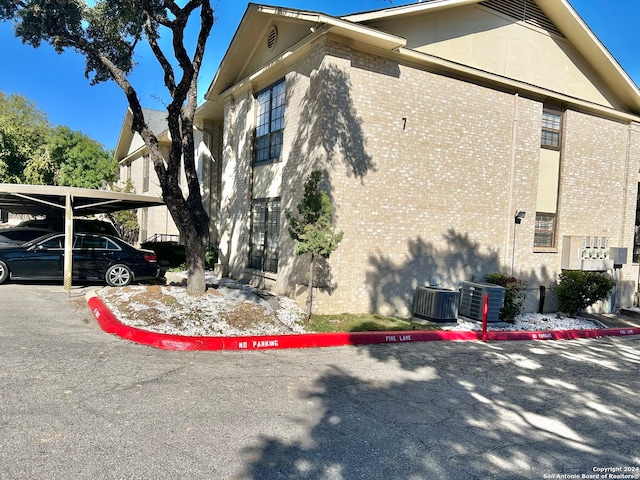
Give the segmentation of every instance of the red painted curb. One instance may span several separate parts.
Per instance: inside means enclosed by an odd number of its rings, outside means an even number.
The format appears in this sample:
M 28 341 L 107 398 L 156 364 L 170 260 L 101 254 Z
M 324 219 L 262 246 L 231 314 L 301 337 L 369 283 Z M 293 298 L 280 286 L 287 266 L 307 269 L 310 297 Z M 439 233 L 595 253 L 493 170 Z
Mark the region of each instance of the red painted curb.
M 94 293 L 90 292 L 87 296 L 87 302 L 103 331 L 137 343 L 167 350 L 257 350 L 324 347 L 381 343 L 395 343 L 435 341 L 481 341 L 481 331 L 414 331 L 374 332 L 293 334 L 288 335 L 228 337 L 202 337 L 184 336 L 151 332 L 122 324 Z M 588 338 L 612 336 L 640 335 L 640 328 L 610 329 L 533 331 L 487 331 L 487 339 L 493 341 L 518 340 L 550 340 Z

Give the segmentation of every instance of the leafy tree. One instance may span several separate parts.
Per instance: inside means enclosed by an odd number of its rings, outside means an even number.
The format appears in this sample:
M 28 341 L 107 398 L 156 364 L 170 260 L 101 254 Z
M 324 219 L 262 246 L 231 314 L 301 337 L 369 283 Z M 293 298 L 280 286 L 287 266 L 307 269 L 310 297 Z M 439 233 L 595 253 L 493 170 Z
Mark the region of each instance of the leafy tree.
M 605 275 L 596 272 L 580 271 L 567 271 L 562 272 L 559 277 L 559 284 L 556 290 L 559 310 L 566 313 L 571 317 L 575 317 L 577 313 L 599 301 L 605 300 L 615 286 L 615 281 Z
M 22 175 L 25 183 L 36 185 L 56 185 L 56 180 L 58 172 L 58 168 L 50 157 L 46 145 L 42 145 L 37 150 L 38 154 L 28 160 L 23 170 Z
M 122 238 L 129 243 L 133 244 L 137 241 L 139 232 L 139 223 L 137 217 L 137 209 L 129 209 L 106 214 L 108 217 L 118 230 Z M 110 186 L 112 191 L 130 193 L 134 193 L 133 185 L 130 180 L 128 180 L 123 188 L 114 185 Z
M 99 188 L 106 182 L 111 182 L 117 178 L 116 164 L 110 152 L 106 151 L 99 143 L 80 132 L 72 131 L 66 126 L 51 127 L 45 113 L 41 111 L 25 97 L 18 95 L 6 95 L 0 91 L 0 182 L 11 183 L 24 183 L 42 185 L 64 185 L 89 188 Z
M 187 253 L 188 277 L 187 289 L 189 293 L 205 293 L 204 258 L 209 235 L 207 211 L 203 207 L 196 167 L 193 121 L 197 104 L 197 81 L 207 41 L 214 22 L 213 10 L 209 0 L 189 0 L 185 2 L 162 0 L 84 2 L 76 0 L 62 0 L 53 2 L 34 0 L 0 0 L 0 20 L 14 20 L 16 34 L 25 43 L 37 48 L 43 41 L 50 43 L 58 53 L 70 48 L 84 55 L 86 60 L 85 74 L 93 85 L 111 79 L 121 88 L 127 99 L 133 118 L 132 129 L 141 135 L 147 147 L 161 186 L 163 198 L 185 242 Z M 145 40 L 163 71 L 163 80 L 171 99 L 167 107 L 167 119 L 171 142 L 170 152 L 166 160 L 161 153 L 158 139 L 146 123 L 138 95 L 128 75 L 133 71 L 136 47 Z M 185 44 L 185 29 L 191 17 L 199 15 L 199 31 L 190 55 Z M 188 190 L 185 197 L 179 185 L 180 168 L 183 168 Z M 170 42 L 159 42 L 165 35 L 170 37 Z
M 311 318 L 316 260 L 318 257 L 328 259 L 331 253 L 336 250 L 343 237 L 343 232 L 336 232 L 331 222 L 331 217 L 333 208 L 328 194 L 320 188 L 322 172 L 314 170 L 307 178 L 304 185 L 304 195 L 297 207 L 300 218 L 295 217 L 289 209 L 285 209 L 285 215 L 289 223 L 289 233 L 294 242 L 294 254 L 298 256 L 310 254 L 310 261 L 308 275 L 307 305 L 306 318 Z
M 60 185 L 96 189 L 102 187 L 105 182 L 109 183 L 117 180 L 117 163 L 110 152 L 104 149 L 102 145 L 79 131 L 73 131 L 65 126 L 58 126 L 54 130 L 48 141 L 49 158 L 53 164 L 57 166 L 57 172 L 56 184 Z
M 46 141 L 51 129 L 46 114 L 38 110 L 35 105 L 25 97 L 16 94 L 6 95 L 0 91 L 0 183 L 23 183 L 28 180 L 38 184 L 48 183 L 49 177 L 44 173 L 38 173 L 41 168 L 45 172 L 50 170 L 50 163 L 46 149 Z

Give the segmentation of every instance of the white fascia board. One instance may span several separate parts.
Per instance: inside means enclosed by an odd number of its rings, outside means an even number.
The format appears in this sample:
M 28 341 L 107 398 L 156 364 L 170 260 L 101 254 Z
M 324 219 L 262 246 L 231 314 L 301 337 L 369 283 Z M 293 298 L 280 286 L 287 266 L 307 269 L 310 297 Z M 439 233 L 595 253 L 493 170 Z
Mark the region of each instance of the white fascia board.
M 133 163 L 133 161 L 139 158 L 145 154 L 146 153 L 148 153 L 148 149 L 146 145 L 142 145 L 142 146 L 125 157 L 124 157 L 118 161 L 119 165 L 125 165 L 128 163 Z
M 579 51 L 591 66 L 595 70 L 604 78 L 606 82 L 625 105 L 631 106 L 640 112 L 640 91 L 634 82 L 614 57 L 591 30 L 567 0 L 537 0 L 538 5 L 543 11 L 557 26 L 574 47 Z
M 239 81 L 233 86 L 219 94 L 218 99 L 224 100 L 225 98 L 232 97 L 236 97 L 243 92 L 251 88 L 254 82 L 265 73 L 271 70 L 276 65 L 296 57 L 300 56 L 301 53 L 308 50 L 304 48 L 294 49 L 293 47 L 274 59 L 255 72 Z M 304 42 L 309 46 L 310 46 L 310 43 Z
M 482 0 L 428 0 L 424 2 L 378 10 L 359 13 L 344 16 L 340 18 L 350 22 L 360 23 L 361 22 L 367 22 L 394 17 L 399 16 L 417 14 L 427 11 L 433 11 L 468 4 L 478 3 Z
M 127 107 L 122 123 L 120 131 L 114 152 L 114 158 L 119 161 L 118 157 L 124 147 L 125 143 L 127 144 L 127 149 L 133 137 L 133 132 L 131 132 L 132 116 L 131 109 Z

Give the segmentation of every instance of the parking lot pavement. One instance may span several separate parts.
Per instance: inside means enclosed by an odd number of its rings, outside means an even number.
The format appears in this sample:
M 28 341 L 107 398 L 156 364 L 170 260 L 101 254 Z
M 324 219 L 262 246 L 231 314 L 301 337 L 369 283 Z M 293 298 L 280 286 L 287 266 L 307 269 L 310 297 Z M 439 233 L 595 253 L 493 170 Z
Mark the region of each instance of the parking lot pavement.
M 83 300 L 82 289 L 72 291 L 71 299 L 59 286 L 6 284 L 0 291 L 0 479 L 131 479 L 135 478 L 244 479 L 480 479 L 615 478 L 606 475 L 640 476 L 640 336 L 565 341 L 473 342 L 441 342 L 253 352 L 180 352 L 159 350 L 135 344 L 101 332 Z

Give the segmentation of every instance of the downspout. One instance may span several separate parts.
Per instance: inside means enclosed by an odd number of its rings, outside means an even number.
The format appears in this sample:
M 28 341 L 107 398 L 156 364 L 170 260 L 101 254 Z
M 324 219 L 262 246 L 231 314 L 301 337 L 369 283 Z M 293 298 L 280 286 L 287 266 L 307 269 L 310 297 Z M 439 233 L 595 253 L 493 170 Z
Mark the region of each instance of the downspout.
M 631 156 L 631 150 L 632 134 L 634 130 L 634 122 L 630 122 L 628 125 L 628 133 L 626 153 L 625 164 L 624 187 L 623 200 L 623 210 L 619 241 L 617 245 L 621 246 L 624 238 L 624 234 L 627 212 L 627 193 L 629 179 Z M 635 232 L 635 217 L 634 215 L 633 235 L 633 239 L 630 250 L 630 257 L 627 258 L 629 263 L 633 264 L 635 241 L 636 237 Z M 632 304 L 635 305 L 637 300 L 638 288 L 640 284 L 640 269 L 639 267 L 635 285 L 634 288 L 634 294 L 632 298 Z M 637 192 L 638 184 L 636 181 L 636 198 L 637 196 Z
M 628 192 L 629 172 L 629 166 L 631 151 L 632 123 L 629 123 L 627 130 L 627 138 L 626 151 L 624 165 L 622 209 L 622 216 L 620 224 L 620 230 L 618 240 L 618 246 L 621 247 L 624 245 L 624 234 L 626 225 Z M 620 289 L 619 285 L 620 279 L 620 269 L 616 268 L 614 264 L 613 275 L 616 285 L 612 295 L 612 312 L 615 313 L 620 296 Z M 631 255 L 633 259 L 633 246 L 635 243 L 635 228 L 631 250 Z M 637 292 L 637 282 L 635 290 Z
M 508 190 L 509 194 L 507 207 L 507 211 L 504 217 L 507 219 L 504 249 L 505 253 L 503 263 L 506 267 L 508 263 L 508 258 L 512 258 L 514 251 L 509 252 L 513 237 L 511 235 L 515 235 L 514 229 L 512 227 L 513 217 L 515 212 L 513 204 L 513 196 L 516 156 L 516 148 L 518 121 L 519 109 L 519 94 L 515 92 L 514 96 L 513 119 L 512 134 L 510 167 L 509 188 Z M 515 244 L 512 248 L 515 250 Z
M 623 246 L 624 232 L 626 225 L 627 206 L 629 174 L 629 167 L 631 152 L 632 126 L 632 122 L 628 124 L 627 139 L 626 152 L 624 174 L 623 203 L 622 218 L 618 243 L 619 246 Z

